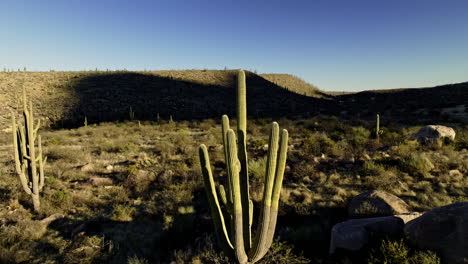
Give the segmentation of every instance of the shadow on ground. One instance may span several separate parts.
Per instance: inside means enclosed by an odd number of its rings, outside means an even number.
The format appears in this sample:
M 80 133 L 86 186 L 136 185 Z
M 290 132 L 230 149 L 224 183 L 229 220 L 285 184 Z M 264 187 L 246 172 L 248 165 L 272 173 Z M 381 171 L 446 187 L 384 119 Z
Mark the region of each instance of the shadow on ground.
M 223 86 L 217 85 L 208 85 L 149 74 L 127 72 L 99 73 L 95 75 L 88 75 L 78 80 L 71 81 L 71 87 L 75 95 L 79 98 L 78 103 L 72 106 L 65 115 L 64 120 L 54 120 L 55 127 L 71 127 L 82 126 L 86 116 L 88 123 L 108 121 L 131 120 L 130 111 L 134 111 L 134 119 L 156 121 L 158 117 L 163 120 L 169 120 L 171 116 L 175 120 L 197 120 L 214 118 L 218 119 L 224 114 L 235 116 L 237 74 L 233 71 L 226 73 L 230 82 Z M 255 74 L 247 72 L 247 81 L 248 113 L 251 118 L 273 118 L 305 116 L 330 109 L 332 103 L 331 99 L 322 99 L 304 96 L 287 90 Z

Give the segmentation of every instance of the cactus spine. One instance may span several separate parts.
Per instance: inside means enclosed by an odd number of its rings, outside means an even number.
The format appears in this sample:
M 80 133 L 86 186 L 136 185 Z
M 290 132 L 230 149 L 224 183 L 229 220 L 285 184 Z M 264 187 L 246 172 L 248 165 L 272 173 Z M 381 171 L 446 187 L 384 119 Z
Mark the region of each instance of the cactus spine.
M 237 136 L 237 143 L 235 131 L 229 127 L 229 118 L 224 114 L 222 118 L 222 131 L 225 157 L 228 177 L 226 186 L 218 185 L 217 191 L 210 165 L 208 151 L 204 144 L 200 145 L 199 151 L 201 167 L 206 190 L 212 213 L 217 236 L 223 250 L 240 264 L 254 263 L 261 259 L 267 252 L 273 240 L 277 217 L 280 194 L 287 155 L 288 141 L 288 130 L 283 130 L 280 136 L 278 123 L 273 122 L 269 140 L 269 146 L 263 198 L 260 214 L 254 239 L 252 241 L 253 204 L 249 197 L 249 182 L 247 162 L 246 135 L 247 127 L 245 72 L 240 70 L 238 75 L 237 102 L 237 115 L 238 119 Z
M 12 128 L 15 165 L 16 171 L 19 176 L 21 184 L 27 194 L 31 195 L 33 202 L 34 211 L 39 212 L 40 210 L 40 203 L 39 194 L 44 185 L 44 168 L 47 158 L 43 156 L 41 140 L 41 136 L 37 134 L 40 126 L 40 120 L 38 120 L 37 124 L 34 128 L 32 101 L 29 101 L 29 108 L 28 108 L 25 91 L 23 89 L 23 106 L 24 128 L 19 121 L 17 124 L 13 113 L 12 116 Z M 36 153 L 36 138 L 38 147 L 37 156 Z

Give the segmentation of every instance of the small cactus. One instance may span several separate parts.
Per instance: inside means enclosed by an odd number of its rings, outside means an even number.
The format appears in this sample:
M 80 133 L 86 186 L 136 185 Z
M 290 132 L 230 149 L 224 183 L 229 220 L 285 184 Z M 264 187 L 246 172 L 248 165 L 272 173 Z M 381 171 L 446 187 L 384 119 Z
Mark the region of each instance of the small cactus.
M 375 139 L 379 139 L 380 136 L 383 132 L 384 131 L 380 129 L 380 117 L 378 113 L 376 116 L 376 127 L 374 133 L 374 135 Z
M 39 212 L 40 210 L 40 201 L 39 194 L 44 185 L 44 167 L 46 163 L 47 157 L 43 157 L 41 138 L 38 134 L 38 130 L 40 126 L 40 120 L 38 120 L 37 125 L 34 126 L 32 102 L 30 100 L 28 109 L 25 91 L 23 89 L 23 106 L 24 126 L 22 126 L 20 122 L 16 123 L 15 116 L 16 115 L 12 114 L 12 128 L 15 165 L 16 171 L 20 179 L 21 185 L 27 194 L 31 195 L 33 202 L 34 211 Z M 38 150 L 36 154 L 36 138 Z
M 246 137 L 247 125 L 245 74 L 241 69 L 238 76 L 237 103 L 237 139 L 234 130 L 229 128 L 229 118 L 224 114 L 222 118 L 222 132 L 228 179 L 226 186 L 220 185 L 216 188 L 210 165 L 208 151 L 204 144 L 200 145 L 199 152 L 202 172 L 206 190 L 212 213 L 217 236 L 222 248 L 229 257 L 234 258 L 239 264 L 254 263 L 261 259 L 266 254 L 272 243 L 276 224 L 280 194 L 287 155 L 288 141 L 288 130 L 282 130 L 280 141 L 279 125 L 273 121 L 270 135 L 268 155 L 263 197 L 256 232 L 252 240 L 253 204 L 249 197 L 249 182 L 247 162 Z
M 135 113 L 130 105 L 129 112 L 129 117 L 130 121 L 133 121 L 135 118 Z

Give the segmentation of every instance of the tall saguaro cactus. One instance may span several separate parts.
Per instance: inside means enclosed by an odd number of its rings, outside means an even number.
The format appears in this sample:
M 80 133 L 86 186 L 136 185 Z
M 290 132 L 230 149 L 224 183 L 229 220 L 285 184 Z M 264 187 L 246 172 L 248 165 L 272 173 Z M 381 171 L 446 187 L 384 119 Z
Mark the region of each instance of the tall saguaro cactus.
M 12 128 L 15 165 L 16 171 L 19 176 L 22 186 L 26 193 L 32 196 L 34 210 L 39 213 L 40 209 L 40 201 L 39 194 L 44 185 L 44 168 L 47 158 L 43 156 L 41 140 L 41 136 L 37 134 L 40 126 L 40 119 L 34 127 L 32 102 L 29 100 L 29 109 L 26 99 L 25 91 L 23 91 L 23 105 L 24 127 L 20 122 L 16 123 L 15 116 L 16 115 L 12 114 Z M 36 152 L 36 138 L 38 150 Z
M 287 155 L 288 141 L 288 130 L 283 130 L 280 138 L 279 127 L 277 123 L 273 121 L 270 135 L 267 165 L 265 175 L 264 192 L 254 239 L 252 241 L 253 204 L 249 197 L 249 182 L 247 162 L 246 135 L 247 128 L 245 72 L 240 70 L 238 76 L 237 101 L 237 139 L 234 130 L 230 129 L 228 116 L 222 115 L 222 129 L 224 149 L 227 171 L 227 186 L 220 185 L 216 186 L 211 169 L 207 148 L 204 144 L 200 145 L 199 152 L 202 172 L 204 179 L 205 187 L 210 205 L 217 236 L 222 248 L 226 254 L 241 264 L 254 263 L 261 259 L 267 252 L 273 240 L 276 224 L 279 201 Z

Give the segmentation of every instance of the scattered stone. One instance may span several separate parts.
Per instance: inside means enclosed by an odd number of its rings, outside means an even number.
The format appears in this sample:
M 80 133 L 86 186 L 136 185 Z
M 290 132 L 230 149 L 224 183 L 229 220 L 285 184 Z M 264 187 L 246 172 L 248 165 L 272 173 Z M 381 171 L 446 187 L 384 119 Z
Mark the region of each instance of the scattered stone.
M 439 140 L 445 137 L 447 137 L 453 140 L 455 139 L 455 134 L 456 136 L 455 130 L 452 128 L 440 125 L 427 125 L 429 126 L 422 127 L 418 132 L 411 135 L 412 138 L 414 138 L 423 144 L 431 143 L 435 143 Z
M 453 169 L 455 170 L 449 170 L 449 176 L 455 177 L 458 176 L 462 176 L 462 173 L 457 169 Z
M 331 233 L 331 238 L 329 252 L 332 255 L 338 248 L 353 251 L 361 250 L 371 239 L 376 237 L 397 236 L 403 233 L 404 222 L 401 218 L 394 216 L 388 216 L 386 217 L 380 217 L 360 219 L 354 219 L 339 223 L 333 226 Z
M 404 229 L 409 238 L 410 242 L 421 249 L 432 250 L 440 254 L 444 263 L 464 263 L 464 259 L 468 259 L 468 202 L 460 202 L 449 205 L 432 209 L 421 216 L 407 223 Z
M 64 215 L 60 214 L 56 213 L 58 214 L 54 214 L 41 220 L 40 219 L 40 223 L 46 226 L 47 226 L 51 223 L 59 219 L 65 218 L 64 217 Z
M 91 163 L 88 163 L 84 165 L 77 167 L 81 170 L 80 171 L 86 172 L 91 171 L 95 168 L 94 167 Z
M 165 170 L 165 171 L 160 174 L 159 173 L 158 179 L 157 177 L 158 182 L 166 182 L 168 181 L 173 177 L 174 173 L 172 170 Z
M 149 182 L 155 180 L 156 177 L 155 177 L 154 173 L 149 172 L 144 170 L 138 170 L 136 173 L 129 175 L 127 179 L 126 180 L 126 184 L 129 186 L 136 186 L 141 183 L 145 182 Z
M 104 168 L 107 169 L 105 170 L 112 171 L 114 167 L 112 166 L 114 165 L 108 165 Z
M 408 204 L 396 196 L 392 194 L 381 191 L 374 190 L 360 194 L 356 196 L 352 199 L 348 209 L 349 216 L 385 216 L 398 215 L 410 212 Z
M 113 185 L 113 180 L 111 178 L 101 177 L 91 177 L 88 181 L 94 186 L 100 186 Z

